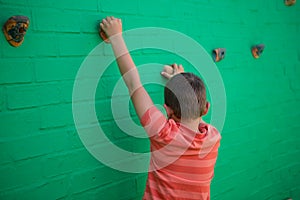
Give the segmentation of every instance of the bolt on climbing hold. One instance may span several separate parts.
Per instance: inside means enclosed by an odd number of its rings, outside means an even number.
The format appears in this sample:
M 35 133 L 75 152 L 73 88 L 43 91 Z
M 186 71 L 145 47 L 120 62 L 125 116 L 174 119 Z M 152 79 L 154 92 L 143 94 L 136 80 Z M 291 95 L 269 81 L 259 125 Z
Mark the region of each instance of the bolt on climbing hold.
M 295 4 L 296 2 L 296 0 L 285 0 L 285 5 L 287 6 L 291 6 Z
M 265 45 L 263 44 L 259 44 L 254 46 L 253 46 L 251 50 L 253 57 L 257 59 L 257 57 L 258 59 L 263 52 L 265 47 Z
M 23 42 L 24 41 L 24 37 L 26 33 L 29 26 L 29 18 L 25 16 L 12 16 L 7 20 L 2 29 L 6 38 L 10 45 L 16 47 L 20 46 Z
M 215 62 L 218 62 L 225 58 L 226 49 L 224 48 L 217 48 L 213 50 L 212 55 L 213 53 L 213 58 Z

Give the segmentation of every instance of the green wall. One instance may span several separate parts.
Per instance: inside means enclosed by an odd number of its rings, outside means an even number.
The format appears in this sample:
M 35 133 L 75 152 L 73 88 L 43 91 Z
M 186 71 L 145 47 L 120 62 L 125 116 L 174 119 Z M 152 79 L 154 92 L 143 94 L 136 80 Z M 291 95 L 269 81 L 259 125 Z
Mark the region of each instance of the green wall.
M 279 200 L 291 197 L 295 200 L 300 198 L 300 141 L 299 137 L 300 101 L 300 17 L 300 1 L 291 7 L 286 7 L 282 0 L 251 1 L 233 0 L 184 0 L 145 1 L 141 0 L 122 1 L 94 0 L 82 1 L 22 0 L 16 1 L 0 0 L 0 21 L 2 25 L 11 15 L 27 15 L 30 19 L 31 23 L 22 47 L 14 48 L 7 43 L 1 31 L 0 36 L 0 199 L 141 199 L 145 184 L 146 174 L 131 174 L 112 169 L 95 159 L 86 149 L 80 140 L 74 124 L 72 112 L 72 93 L 75 76 L 82 62 L 92 49 L 101 42 L 97 32 L 97 21 L 108 15 L 112 15 L 122 18 L 124 30 L 148 26 L 169 28 L 186 34 L 201 44 L 210 53 L 214 48 L 223 47 L 227 49 L 226 58 L 216 64 L 224 81 L 227 98 L 227 109 L 225 125 L 222 134 L 222 141 L 212 186 L 212 199 L 222 200 L 237 199 L 270 199 Z M 114 87 L 120 77 L 114 62 L 105 72 L 98 85 L 95 105 L 99 122 L 105 133 L 115 145 L 132 152 L 146 152 L 149 146 L 148 141 L 129 136 L 117 127 L 110 108 L 110 101 Z M 152 63 L 183 63 L 189 71 L 193 69 L 187 61 L 175 55 L 163 51 L 143 49 L 132 53 L 137 65 Z M 147 87 L 156 104 L 162 104 L 162 87 L 150 83 Z M 250 50 L 251 46 L 263 42 L 266 48 L 260 59 L 253 59 Z M 118 96 L 120 108 L 128 102 L 124 93 Z M 156 80 L 159 75 L 154 71 L 149 70 L 148 76 Z M 138 121 L 130 104 L 129 111 L 134 121 Z M 127 121 L 129 117 L 121 116 L 119 120 Z M 110 52 L 104 52 L 104 58 Z M 211 112 L 205 119 L 210 119 Z

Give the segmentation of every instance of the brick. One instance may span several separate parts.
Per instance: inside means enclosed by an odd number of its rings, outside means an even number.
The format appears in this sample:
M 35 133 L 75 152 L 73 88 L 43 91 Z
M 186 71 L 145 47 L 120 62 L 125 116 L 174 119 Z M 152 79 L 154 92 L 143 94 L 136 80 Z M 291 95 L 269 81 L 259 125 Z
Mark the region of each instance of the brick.
M 98 121 L 97 116 L 95 119 L 93 118 L 95 110 L 93 107 L 94 107 L 94 104 L 90 102 L 73 102 L 72 105 L 75 110 L 73 112 L 73 117 L 77 125 L 83 128 L 84 130 L 85 128 L 89 129 L 94 127 L 94 125 L 98 123 Z M 106 107 L 103 107 L 100 112 L 104 112 L 105 114 L 103 115 L 107 115 L 110 116 L 106 110 L 108 110 L 107 105 L 106 103 L 105 105 Z M 97 111 L 96 109 L 96 113 L 97 115 Z
M 214 22 L 228 24 L 236 24 L 236 26 L 241 26 L 239 25 L 245 24 L 246 20 L 244 16 L 253 14 L 255 14 L 248 11 L 238 9 L 233 12 L 229 12 L 228 8 L 221 6 L 220 7 L 218 6 L 211 12 L 205 12 L 209 21 Z M 248 23 L 246 24 L 249 24 L 249 20 Z M 199 16 L 201 16 L 200 14 Z
M 32 4 L 36 7 L 43 8 L 53 8 L 61 10 L 72 10 L 81 11 L 79 10 L 97 11 L 98 8 L 96 0 L 91 0 L 87 2 L 79 1 L 81 0 L 76 1 L 72 1 L 68 0 L 60 2 L 55 2 L 47 0 L 47 1 L 40 2 L 36 2 L 33 0 L 28 0 L 28 3 L 26 4 Z
M 47 194 L 47 198 L 52 199 L 59 199 L 68 195 L 69 181 L 69 177 L 65 176 L 65 177 L 53 179 L 41 186 L 30 190 L 28 192 L 22 193 L 23 195 L 29 199 L 31 198 L 42 199 L 40 198 L 45 198 L 45 194 Z M 48 192 L 51 191 L 51 193 Z
M 138 153 L 142 153 L 149 152 L 150 150 L 150 145 L 149 140 L 145 132 L 143 133 L 134 133 L 136 134 L 140 134 L 140 137 L 143 136 L 144 138 L 137 138 L 131 137 L 132 147 L 131 151 L 134 152 Z M 133 162 L 138 162 L 136 163 L 143 162 L 148 163 L 147 160 L 148 162 L 147 158 L 143 158 L 145 159 L 141 161 L 138 160 Z M 146 166 L 143 164 L 141 164 L 141 166 Z
M 70 103 L 72 102 L 72 98 L 73 90 L 74 82 L 72 81 L 68 81 L 64 82 L 60 84 L 61 96 L 61 101 L 64 103 Z
M 139 124 L 138 126 L 135 121 L 138 121 L 138 119 L 135 120 L 131 118 L 125 118 L 123 119 L 116 119 L 114 123 L 109 124 L 107 130 L 101 125 L 105 131 L 106 131 L 112 135 L 114 139 L 119 139 L 129 137 L 142 137 L 147 138 L 147 136 L 144 130 L 141 126 L 138 129 Z
M 9 59 L 1 59 L 0 78 L 0 84 L 9 83 L 28 83 L 33 81 L 33 77 L 32 68 L 33 62 L 29 59 L 23 59 L 25 60 L 17 59 L 13 59 L 15 60 Z
M 153 1 L 145 1 L 141 4 L 139 4 L 139 14 L 144 16 L 161 17 L 167 17 L 171 14 L 169 13 L 174 13 L 173 8 L 172 6 L 168 6 L 172 4 L 173 3 L 169 0 L 162 0 L 164 1 L 160 1 L 159 4 Z M 168 8 L 167 10 L 165 9 Z
M 24 2 L 19 2 L 13 3 L 9 1 L 5 0 L 3 0 L 0 2 L 1 4 L 1 8 L 3 8 L 3 10 L 1 13 L 1 18 L 0 20 L 1 24 L 4 24 L 9 17 L 16 15 L 17 12 L 20 15 L 24 15 L 30 18 L 31 20 L 31 9 L 30 7 L 18 6 L 16 5 L 24 5 Z M 5 40 L 5 38 L 3 37 L 1 38 Z
M 282 190 L 280 188 L 281 183 L 275 182 L 271 183 L 273 184 L 269 184 L 263 185 L 261 186 L 259 191 L 256 192 L 258 193 L 253 193 L 255 194 L 248 197 L 252 199 L 258 198 L 256 199 L 273 199 L 277 197 L 273 194 L 272 190 L 273 191 L 275 188 L 278 193 L 280 193 L 278 192 Z M 285 198 L 284 196 L 283 198 Z
M 120 97 L 114 101 L 113 105 L 111 105 L 111 101 L 97 101 L 95 104 L 95 108 L 99 120 L 104 120 L 119 119 L 128 117 L 128 112 L 127 114 L 128 109 L 126 109 L 127 105 L 129 104 L 129 100 L 128 97 Z M 122 109 L 122 112 L 119 112 L 117 116 L 113 116 L 111 106 L 113 106 L 116 108 L 120 108 L 125 107 L 125 109 Z
M 147 176 L 146 174 L 142 174 L 138 176 L 135 178 L 136 183 L 137 193 L 143 195 L 144 193 L 145 186 L 146 184 Z
M 106 16 L 102 15 L 98 14 L 100 13 L 94 14 L 96 13 L 90 13 L 84 12 L 86 13 L 82 13 L 80 17 L 80 30 L 85 33 L 92 33 L 97 35 L 99 30 L 101 20 Z
M 39 130 L 40 118 L 40 114 L 39 110 L 33 109 L 29 110 L 26 110 L 10 112 L 4 112 L 0 113 L 1 131 L 2 140 L 3 139 L 12 139 L 25 136 L 34 135 Z
M 288 78 L 289 88 L 293 91 L 299 91 L 300 89 L 300 84 L 298 83 L 300 83 L 298 78 L 300 74 L 300 71 L 298 66 L 300 65 L 296 64 L 291 67 L 287 68 L 287 73 L 286 71 Z
M 107 141 L 112 141 L 108 131 L 105 131 L 105 127 L 102 123 L 100 124 L 95 124 L 88 126 L 77 128 L 78 133 L 81 141 L 85 148 L 89 149 L 90 148 L 96 148 L 107 149 L 107 145 L 110 145 L 110 142 Z M 103 130 L 99 130 L 99 126 L 101 129 Z
M 107 76 L 107 78 L 104 74 L 103 78 L 100 79 L 97 89 L 96 97 L 97 99 L 106 98 L 110 98 L 115 97 L 113 98 L 118 98 L 118 96 L 125 96 L 129 95 L 129 94 L 124 82 L 123 81 L 121 76 L 120 75 L 116 76 L 110 76 L 112 77 Z M 116 91 L 117 88 L 121 88 L 124 90 L 119 89 Z
M 99 1 L 98 7 L 99 5 L 99 10 L 106 13 L 123 14 L 136 15 L 134 14 L 138 12 L 138 3 L 140 3 L 136 0 L 133 0 L 129 2 L 125 2 L 127 3 L 125 4 L 120 0 L 112 2 L 113 1 L 105 0 L 101 0 L 103 1 Z
M 67 104 L 63 105 L 51 105 L 44 108 L 40 108 L 41 115 L 40 128 L 43 129 L 53 128 L 62 127 L 73 124 L 72 108 L 70 104 Z
M 250 25 L 240 25 L 221 23 L 215 23 L 213 27 L 212 25 L 212 30 L 211 34 L 216 37 L 221 39 L 228 38 L 235 38 L 236 34 L 237 35 L 241 36 L 238 38 L 243 38 L 249 36 L 247 35 L 251 35 L 251 32 L 249 32 L 250 27 L 248 26 Z
M 83 61 L 83 58 L 49 58 L 47 59 L 36 59 L 35 62 L 34 66 L 36 79 L 38 82 L 57 81 L 64 80 L 74 80 L 76 76 L 77 71 Z
M 68 128 L 67 133 L 68 133 L 69 141 L 69 142 L 72 147 L 72 149 L 76 150 L 77 149 L 82 148 L 83 144 L 79 136 L 77 127 L 73 126 L 75 127 L 72 127 Z M 92 127 L 94 127 L 93 125 Z
M 86 149 L 81 147 L 80 149 L 70 151 L 66 151 L 59 153 L 50 154 L 43 158 L 42 164 L 43 174 L 44 177 L 51 178 L 60 175 L 69 174 L 73 172 L 77 172 L 81 171 L 87 167 L 92 168 L 98 167 L 102 165 L 99 161 L 94 158 Z
M 137 15 L 139 16 L 133 15 L 126 15 L 122 16 L 122 22 L 124 30 L 130 30 L 135 28 L 150 27 L 159 27 L 159 25 L 167 21 L 168 21 L 168 25 L 178 25 L 175 21 L 175 20 L 168 18 L 169 19 L 157 18 L 148 18 L 147 16 L 143 16 Z
M 64 94 L 69 96 L 72 95 L 75 97 L 71 97 L 75 99 L 72 99 L 73 103 L 82 101 L 86 101 L 91 102 L 94 98 L 94 94 L 91 94 L 92 91 L 91 91 L 95 86 L 97 83 L 98 79 L 93 78 L 95 77 L 89 78 L 85 78 L 81 79 L 80 76 L 77 81 L 76 79 L 76 90 L 72 87 L 75 87 L 70 84 L 72 83 L 67 83 L 64 85 L 63 86 L 63 90 L 69 90 L 67 94 Z M 71 87 L 73 89 L 70 91 Z M 71 95 L 70 93 L 71 91 Z
M 1 145 L 1 149 L 5 152 L 6 155 L 14 161 L 23 160 L 45 155 L 56 152 L 65 151 L 73 148 L 69 141 L 69 136 L 66 131 L 58 130 L 54 131 L 48 131 L 42 134 L 31 136 L 10 141 L 3 142 Z
M 33 9 L 33 18 L 35 22 L 33 26 L 34 30 L 37 31 L 41 31 L 62 32 L 72 32 L 79 33 L 80 31 L 80 26 L 79 26 L 72 22 L 76 22 L 80 21 L 80 15 L 79 13 L 65 10 L 47 9 L 43 8 L 39 8 L 37 9 Z
M 88 56 L 89 53 L 98 45 L 101 40 L 98 34 L 92 34 L 94 35 L 86 34 L 77 35 L 75 34 L 60 34 L 57 38 L 59 50 L 59 55 L 62 56 Z
M 242 10 L 256 12 L 260 9 L 261 9 L 260 4 L 261 6 L 261 2 L 257 1 L 250 4 L 246 2 L 237 2 L 233 0 L 231 1 L 224 1 L 210 2 L 209 6 L 211 6 L 211 8 L 217 7 L 226 8 L 229 10 L 233 10 L 231 9 L 235 10 L 231 12 L 233 12 L 237 10 L 233 8 L 240 8 Z
M 72 177 L 71 178 L 72 183 L 73 183 L 70 188 L 71 192 L 74 193 L 79 193 L 90 189 L 97 188 L 104 185 L 111 184 L 119 180 L 132 176 L 132 175 L 122 172 L 117 171 L 113 169 L 111 169 L 105 166 L 101 166 L 96 168 L 83 171 L 83 170 L 77 173 L 74 173 Z
M 57 84 L 46 84 L 42 85 L 27 85 L 13 86 L 7 87 L 7 97 L 8 105 L 7 105 L 9 109 L 16 109 L 25 108 L 36 107 L 44 105 L 55 104 L 60 102 L 60 86 Z
M 8 192 L 1 193 L 0 196 L 3 199 L 16 199 L 16 197 L 21 197 L 22 195 L 22 199 L 33 199 L 31 198 L 38 199 L 43 199 L 45 198 L 45 194 L 47 194 L 47 198 L 52 199 L 60 199 L 66 196 L 67 196 L 68 193 L 69 177 L 65 176 L 53 179 L 49 181 L 45 181 L 34 184 L 27 185 L 19 189 L 10 191 Z M 48 191 L 52 192 L 48 194 Z
M 4 106 L 5 100 L 4 102 L 5 97 L 4 88 L 2 87 L 0 87 L 0 112 L 4 110 Z
M 99 82 L 97 83 L 98 79 L 90 78 L 86 78 L 82 79 L 78 78 L 76 81 L 76 98 L 75 96 L 73 101 L 72 97 L 73 93 L 73 90 L 75 86 L 75 82 L 72 81 L 63 83 L 60 90 L 64 91 L 62 95 L 62 99 L 68 102 L 68 101 L 72 101 L 77 102 L 77 101 L 86 100 L 90 101 L 93 99 L 97 101 L 98 100 L 104 100 L 111 97 L 114 87 L 114 82 L 120 78 L 114 77 L 109 77 L 101 76 L 103 77 L 99 78 Z M 95 95 L 91 93 L 92 88 L 93 88 L 96 87 Z
M 111 141 L 114 141 L 119 140 L 119 139 L 128 137 L 127 135 L 123 133 L 115 123 L 111 121 L 108 122 L 104 121 L 105 122 L 100 122 L 99 125 L 101 128 L 106 137 Z M 105 142 L 104 140 L 101 142 Z
M 95 107 L 96 113 L 97 111 L 97 116 L 99 121 L 105 120 L 109 120 L 113 119 L 111 108 L 111 102 L 106 100 L 104 101 L 105 100 L 96 102 Z
M 91 190 L 84 191 L 79 193 L 73 194 L 71 196 L 72 199 L 84 199 L 91 200 L 96 198 L 94 192 L 95 189 L 89 189 Z
M 4 149 L 5 148 L 1 148 L 5 145 L 5 142 L 1 141 L 0 144 L 1 149 L 3 149 L 1 152 L 0 150 L 0 159 L 1 157 L 0 165 L 5 165 L 5 164 L 13 162 L 13 159 L 7 151 L 4 151 Z
M 209 12 L 205 12 L 209 10 L 210 10 L 209 2 L 206 0 L 204 1 L 187 1 L 169 2 L 169 3 L 175 5 L 171 7 L 174 7 L 173 10 L 171 8 L 167 9 L 170 10 L 167 12 L 165 13 L 171 13 L 171 17 L 177 19 L 175 18 L 181 19 L 185 19 L 183 20 L 190 19 L 201 19 L 201 17 L 206 18 L 204 19 L 209 20 L 215 16 L 217 15 L 211 13 L 214 12 L 212 9 L 210 15 Z M 201 10 L 201 15 L 199 15 L 199 11 Z M 209 17 L 207 16 L 205 15 L 209 15 Z M 173 11 L 174 12 L 170 12 L 170 11 Z M 164 2 L 167 3 L 167 1 Z
M 3 55 L 8 58 L 20 58 L 43 57 L 50 57 L 57 56 L 58 54 L 58 45 L 56 36 L 54 33 L 50 33 L 46 34 L 37 33 L 33 30 L 29 28 L 24 39 L 24 41 L 22 45 L 17 48 L 9 47 L 5 48 L 5 51 L 3 51 Z M 36 47 L 34 48 L 31 47 Z
M 27 2 L 16 2 L 16 4 L 14 4 L 6 0 L 2 0 L 0 1 L 2 6 L 6 6 L 19 5 L 26 5 Z
M 122 181 L 114 183 L 114 184 L 104 187 L 99 188 L 95 193 L 95 197 L 100 197 L 98 196 L 105 197 L 109 197 L 113 199 L 121 199 L 119 198 L 127 199 L 131 199 L 135 197 L 136 195 L 136 188 L 135 181 L 132 179 L 123 179 Z
M 0 184 L 1 192 L 10 189 L 12 189 L 24 186 L 30 184 L 34 182 L 42 181 L 43 179 L 41 171 L 40 159 L 29 159 L 31 160 L 27 160 L 19 162 L 14 163 L 14 165 L 9 165 L 1 166 L 0 169 L 0 176 L 1 180 Z

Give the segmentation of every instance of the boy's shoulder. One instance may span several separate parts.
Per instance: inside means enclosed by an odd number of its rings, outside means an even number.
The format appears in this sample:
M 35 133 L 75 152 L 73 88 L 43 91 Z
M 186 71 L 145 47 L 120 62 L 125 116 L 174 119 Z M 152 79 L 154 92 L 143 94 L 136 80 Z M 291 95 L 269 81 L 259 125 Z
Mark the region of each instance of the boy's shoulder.
M 207 136 L 211 138 L 219 139 L 219 140 L 221 139 L 221 135 L 217 128 L 211 124 L 206 122 L 203 120 L 202 120 L 199 125 L 199 128 L 201 128 L 201 125 L 205 125 L 203 126 L 207 127 Z

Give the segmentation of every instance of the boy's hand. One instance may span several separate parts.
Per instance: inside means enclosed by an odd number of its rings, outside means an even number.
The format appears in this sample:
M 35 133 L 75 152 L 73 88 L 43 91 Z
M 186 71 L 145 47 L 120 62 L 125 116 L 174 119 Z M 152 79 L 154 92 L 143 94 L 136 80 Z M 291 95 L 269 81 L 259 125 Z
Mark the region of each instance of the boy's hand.
M 115 18 L 112 16 L 113 17 L 108 17 L 104 18 L 100 24 L 101 30 L 103 30 L 109 39 L 113 35 L 122 33 L 122 24 L 121 19 Z
M 182 64 L 178 65 L 175 63 L 176 64 L 169 65 L 165 65 L 162 72 L 161 73 L 162 76 L 168 79 L 170 79 L 175 75 L 181 73 L 185 72 L 184 71 L 184 69 L 182 65 L 180 65 Z

